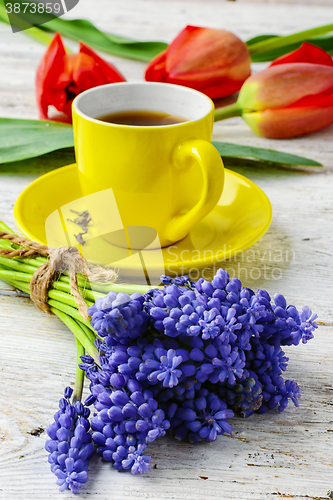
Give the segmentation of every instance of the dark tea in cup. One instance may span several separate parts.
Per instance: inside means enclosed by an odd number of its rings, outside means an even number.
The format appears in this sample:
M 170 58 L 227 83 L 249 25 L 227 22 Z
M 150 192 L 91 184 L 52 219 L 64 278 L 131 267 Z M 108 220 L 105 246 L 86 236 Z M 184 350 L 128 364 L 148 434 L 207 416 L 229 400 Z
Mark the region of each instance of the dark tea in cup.
M 110 113 L 97 117 L 98 120 L 110 123 L 123 125 L 134 126 L 153 126 L 151 127 L 169 125 L 182 123 L 188 121 L 186 118 L 171 114 L 163 112 L 146 110 L 130 110 L 128 111 L 123 111 Z

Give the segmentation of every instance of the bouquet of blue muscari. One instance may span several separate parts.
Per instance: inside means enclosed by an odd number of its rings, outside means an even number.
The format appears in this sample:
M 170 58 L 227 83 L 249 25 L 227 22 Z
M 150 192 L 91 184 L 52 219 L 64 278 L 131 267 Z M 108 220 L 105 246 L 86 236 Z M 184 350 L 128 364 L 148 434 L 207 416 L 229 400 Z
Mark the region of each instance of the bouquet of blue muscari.
M 65 271 L 49 285 L 47 305 L 69 328 L 76 337 L 78 360 L 74 393 L 70 386 L 66 388 L 53 422 L 47 429 L 48 439 L 45 444 L 50 465 L 61 491 L 69 489 L 76 494 L 87 480 L 89 460 L 95 451 L 118 470 L 130 470 L 134 474 L 149 471 L 151 458 L 147 450 L 148 444 L 168 433 L 180 440 L 186 439 L 192 443 L 214 441 L 218 436 L 233 431 L 228 420 L 236 413 L 244 417 L 276 408 L 282 412 L 291 400 L 297 407 L 301 392 L 296 382 L 281 377 L 289 362 L 282 347 L 306 343 L 313 338 L 316 316 L 306 306 L 300 312 L 279 294 L 272 301 L 267 291 L 244 288 L 238 279 L 230 279 L 228 273 L 220 268 L 211 282 L 201 279 L 192 282 L 187 276 L 174 278 L 161 276 L 163 286 L 155 288 L 133 285 L 105 284 L 89 282 L 83 276 L 77 275 L 77 292 L 84 298 L 91 320 L 83 318 L 72 295 L 71 278 Z M 12 234 L 8 227 L 0 223 L 0 278 L 26 293 L 30 293 L 30 283 L 36 271 L 47 264 L 47 259 L 26 249 L 28 242 Z M 90 382 L 90 394 L 82 404 L 81 400 L 85 373 Z
M 99 353 L 99 361 L 88 355 L 82 356 L 80 367 L 90 381 L 90 393 L 84 406 L 95 406 L 90 420 L 91 432 L 87 418 L 89 410 L 80 406 L 79 410 L 61 400 L 61 407 L 48 431 L 51 439 L 46 443 L 52 470 L 57 476 L 60 489 L 71 488 L 74 493 L 87 478 L 88 459 L 92 452 L 91 440 L 99 455 L 112 463 L 117 470 L 128 469 L 134 474 L 149 471 L 151 458 L 146 447 L 153 441 L 169 433 L 179 440 L 187 439 L 192 443 L 214 441 L 218 436 L 233 431 L 228 420 L 236 413 L 248 417 L 255 412 L 262 413 L 274 408 L 283 411 L 291 400 L 297 407 L 301 391 L 294 381 L 283 379 L 282 372 L 286 371 L 288 359 L 281 347 L 305 343 L 313 337 L 316 316 L 306 307 L 300 312 L 293 306 L 288 306 L 283 295 L 275 295 L 273 302 L 265 290 L 255 292 L 243 286 L 238 279 L 230 279 L 226 272 L 219 268 L 212 282 L 201 279 L 192 283 L 187 276 L 172 279 L 166 276 L 160 277 L 165 287 L 153 289 L 143 295 L 111 292 L 90 306 L 91 324 L 97 334 L 94 344 Z M 71 415 L 76 412 L 78 416 L 65 419 L 63 415 Z

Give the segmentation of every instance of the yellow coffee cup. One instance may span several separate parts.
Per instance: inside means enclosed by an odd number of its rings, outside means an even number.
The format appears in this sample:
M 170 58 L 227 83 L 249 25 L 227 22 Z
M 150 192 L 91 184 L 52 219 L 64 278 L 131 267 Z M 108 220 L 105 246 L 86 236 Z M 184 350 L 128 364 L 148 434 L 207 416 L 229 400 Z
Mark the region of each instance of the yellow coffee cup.
M 73 121 L 76 157 L 83 196 L 107 190 L 112 191 L 124 228 L 138 228 L 130 243 L 133 248 L 147 248 L 143 227 L 156 231 L 159 239 L 159 244 L 164 247 L 184 238 L 194 225 L 210 213 L 220 199 L 224 182 L 224 171 L 221 157 L 211 143 L 214 113 L 214 104 L 208 97 L 197 91 L 181 86 L 154 82 L 134 83 L 125 82 L 100 86 L 88 90 L 77 96 L 73 103 Z M 111 113 L 137 110 L 162 112 L 187 118 L 184 122 L 170 125 L 156 126 L 139 126 L 115 124 L 99 120 L 101 116 Z M 107 239 L 116 244 L 115 236 L 110 235 Z M 105 217 L 112 218 L 112 214 L 105 212 Z

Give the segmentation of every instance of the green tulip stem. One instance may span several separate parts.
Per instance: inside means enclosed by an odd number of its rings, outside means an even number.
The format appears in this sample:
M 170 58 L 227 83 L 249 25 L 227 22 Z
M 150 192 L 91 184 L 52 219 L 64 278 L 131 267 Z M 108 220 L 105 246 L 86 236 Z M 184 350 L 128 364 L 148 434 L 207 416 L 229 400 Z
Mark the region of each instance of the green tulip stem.
M 286 36 L 276 37 L 253 44 L 248 47 L 251 56 L 256 55 L 269 51 L 283 47 L 295 43 L 299 43 L 304 41 L 310 38 L 320 35 L 333 31 L 333 24 L 327 25 L 311 29 Z
M 74 390 L 72 400 L 72 404 L 74 405 L 77 401 L 81 401 L 84 383 L 84 371 L 79 368 L 79 364 L 81 361 L 81 356 L 85 354 L 85 349 L 82 345 L 80 341 L 75 337 L 77 352 L 76 369 L 76 373 Z
M 233 117 L 240 116 L 241 116 L 241 109 L 238 104 L 238 102 L 237 102 L 230 105 L 219 108 L 215 110 L 214 119 L 215 122 L 218 121 Z

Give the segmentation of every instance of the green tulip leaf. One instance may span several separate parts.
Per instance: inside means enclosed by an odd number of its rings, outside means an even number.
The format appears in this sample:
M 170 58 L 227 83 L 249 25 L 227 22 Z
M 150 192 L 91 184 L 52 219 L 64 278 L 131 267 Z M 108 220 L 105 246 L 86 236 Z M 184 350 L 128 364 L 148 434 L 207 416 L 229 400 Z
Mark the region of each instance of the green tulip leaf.
M 301 46 L 303 42 L 307 42 L 320 48 L 321 48 L 329 53 L 333 53 L 333 34 L 328 34 L 308 39 L 301 42 L 290 44 L 286 46 L 266 51 L 256 54 L 251 55 L 252 62 L 268 62 L 273 60 L 297 49 Z M 278 38 L 282 38 L 276 35 L 261 35 L 251 39 L 246 42 L 249 48 L 255 44 L 269 39 Z
M 0 163 L 7 163 L 37 157 L 53 151 L 69 148 L 74 146 L 73 132 L 72 126 L 52 121 L 32 120 L 0 118 Z M 311 166 L 318 167 L 323 165 L 313 160 L 298 156 L 267 149 L 215 141 L 213 144 L 217 149 L 222 157 L 249 158 L 257 159 L 264 162 L 287 165 Z
M 130 58 L 145 61 L 149 61 L 162 51 L 166 49 L 167 45 L 166 43 L 155 41 L 138 41 L 122 37 L 109 33 L 103 32 L 97 29 L 90 21 L 81 19 L 70 20 L 66 20 L 59 18 L 55 19 L 40 27 L 54 32 L 58 32 L 62 35 L 77 41 L 82 41 L 95 49 L 126 58 Z
M 166 48 L 167 44 L 160 41 L 139 41 L 102 31 L 89 21 L 82 19 L 66 20 L 47 13 L 31 13 L 28 8 L 25 13 L 11 14 L 11 22 L 21 29 L 25 29 L 31 26 L 31 30 L 36 30 L 29 34 L 37 38 L 47 32 L 57 32 L 64 36 L 76 41 L 81 41 L 98 50 L 102 51 L 122 57 L 145 61 L 149 61 Z M 3 7 L 0 10 L 0 21 L 9 23 Z M 17 0 L 22 6 L 21 13 L 25 4 L 25 0 Z
M 283 165 L 305 166 L 310 167 L 322 167 L 322 165 L 314 160 L 299 156 L 273 150 L 230 143 L 213 141 L 213 144 L 220 154 L 222 158 L 225 157 L 241 157 L 253 158 L 261 161 Z
M 256 57 L 265 54 L 273 53 L 275 56 L 277 48 L 284 51 L 280 55 L 290 52 L 290 47 L 296 44 L 296 48 L 304 42 L 307 41 L 312 43 L 314 39 L 319 39 L 319 43 L 321 43 L 322 37 L 326 35 L 332 36 L 333 28 L 333 24 L 330 24 L 310 29 L 289 35 L 284 36 L 268 35 L 263 35 L 250 39 L 247 43 L 252 61 L 257 61 Z
M 0 118 L 0 163 L 12 162 L 40 156 L 49 152 L 69 147 L 73 147 L 74 143 L 72 126 L 50 121 Z
M 49 43 L 48 32 L 53 33 L 58 32 L 62 35 L 76 41 L 81 40 L 96 49 L 122 57 L 145 61 L 149 61 L 168 47 L 168 44 L 160 41 L 140 41 L 99 30 L 91 21 L 81 19 L 67 20 L 49 14 L 36 12 L 32 14 L 29 10 L 22 7 L 21 12 L 17 14 L 10 14 L 11 22 L 19 29 L 25 29 L 29 35 L 42 42 Z M 263 62 L 272 60 L 298 48 L 305 40 L 329 52 L 333 52 L 333 25 L 331 24 L 284 36 L 272 35 L 261 35 L 251 38 L 247 42 L 251 56 L 252 62 Z M 4 0 L 0 0 L 0 22 L 9 23 L 4 4 Z M 25 0 L 17 0 L 22 6 L 26 5 Z
M 259 35 L 254 37 L 250 39 L 245 42 L 248 46 L 249 47 L 254 44 L 260 42 L 270 39 L 276 38 L 280 36 L 279 35 L 275 35 L 269 34 L 271 35 L 267 35 L 263 34 L 265 35 Z

